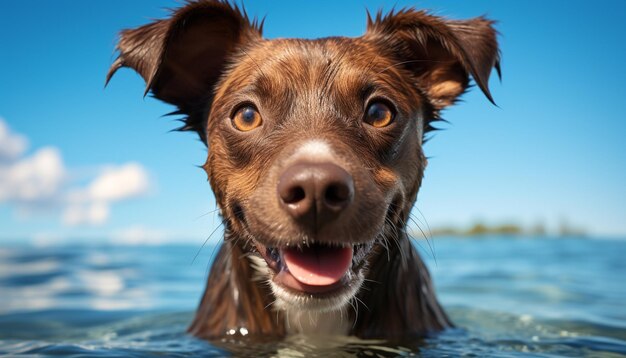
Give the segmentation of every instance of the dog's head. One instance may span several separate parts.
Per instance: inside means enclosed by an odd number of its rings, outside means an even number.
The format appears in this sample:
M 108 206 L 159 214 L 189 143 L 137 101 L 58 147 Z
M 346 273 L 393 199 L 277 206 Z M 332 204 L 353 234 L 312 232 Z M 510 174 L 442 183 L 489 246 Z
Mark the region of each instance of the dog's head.
M 258 258 L 280 306 L 298 305 L 299 310 L 332 310 L 343 306 L 356 294 L 365 277 L 368 261 L 381 252 L 378 247 L 399 236 L 415 201 L 426 163 L 422 148 L 423 138 L 440 112 L 467 89 L 470 75 L 491 101 L 487 85 L 490 72 L 499 62 L 496 35 L 491 21 L 481 18 L 464 21 L 449 21 L 412 8 L 369 18 L 365 35 L 355 38 L 336 37 L 312 40 L 288 39 L 267 40 L 262 37 L 262 24 L 248 19 L 244 12 L 224 1 L 197 1 L 174 12 L 171 18 L 122 32 L 118 48 L 121 54 L 110 70 L 109 78 L 119 67 L 131 67 L 142 75 L 154 96 L 179 108 L 178 113 L 186 116 L 182 130 L 195 130 L 208 146 L 208 158 L 204 166 L 226 223 L 228 236 Z

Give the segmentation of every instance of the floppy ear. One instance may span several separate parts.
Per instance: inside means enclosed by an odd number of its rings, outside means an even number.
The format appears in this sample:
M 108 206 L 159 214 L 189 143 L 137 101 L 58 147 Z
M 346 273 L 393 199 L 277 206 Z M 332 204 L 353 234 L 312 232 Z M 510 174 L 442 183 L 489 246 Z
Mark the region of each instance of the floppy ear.
M 438 111 L 454 103 L 457 97 L 465 91 L 469 83 L 469 74 L 473 77 L 475 82 L 489 100 L 494 103 L 488 87 L 488 81 L 491 70 L 495 67 L 500 77 L 499 52 L 493 22 L 482 17 L 461 21 L 453 21 L 430 15 L 426 12 L 412 9 L 404 9 L 384 16 L 379 12 L 374 20 L 368 15 L 367 33 L 363 37 L 376 41 L 377 45 L 390 53 L 399 64 L 413 73 L 416 86 L 428 97 L 436 116 Z
M 189 2 L 183 7 L 174 11 L 169 19 L 159 20 L 138 28 L 122 31 L 117 48 L 119 56 L 112 65 L 106 79 L 107 83 L 119 68 L 124 67 L 132 68 L 142 76 L 146 83 L 145 95 L 150 91 L 158 99 L 177 106 L 179 110 L 173 113 L 185 115 L 184 124 L 179 130 L 195 130 L 206 144 L 204 118 L 212 100 L 214 87 L 228 64 L 229 58 L 247 43 L 261 38 L 262 24 L 254 19 L 251 23 L 245 12 L 225 1 L 217 0 L 201 0 Z

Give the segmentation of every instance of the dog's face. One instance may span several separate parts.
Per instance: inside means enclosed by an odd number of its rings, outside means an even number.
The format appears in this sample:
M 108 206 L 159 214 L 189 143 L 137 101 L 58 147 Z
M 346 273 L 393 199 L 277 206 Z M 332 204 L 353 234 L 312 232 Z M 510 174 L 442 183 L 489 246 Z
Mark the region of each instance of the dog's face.
M 421 142 L 432 121 L 466 89 L 470 74 L 490 99 L 486 84 L 491 70 L 498 62 L 495 34 L 488 20 L 478 19 L 462 22 L 449 22 L 411 9 L 368 20 L 367 34 L 357 38 L 295 39 L 266 40 L 261 37 L 261 27 L 225 2 L 203 1 L 189 4 L 168 19 L 123 32 L 119 47 L 121 54 L 110 73 L 125 65 L 139 71 L 156 97 L 178 106 L 187 117 L 184 129 L 196 130 L 209 147 L 205 168 L 227 226 L 227 237 L 250 252 L 264 279 L 270 282 L 279 308 L 324 311 L 342 308 L 358 291 L 367 273 L 368 261 L 385 251 L 379 248 L 397 240 L 414 203 L 426 163 Z
M 310 41 L 296 40 L 260 41 L 247 49 L 246 55 L 235 62 L 216 92 L 207 127 L 207 136 L 210 149 L 206 168 L 226 218 L 232 218 L 229 225 L 235 236 L 249 240 L 249 246 L 264 258 L 268 267 L 269 280 L 280 304 L 315 309 L 331 309 L 346 303 L 361 285 L 368 257 L 376 240 L 383 240 L 387 226 L 398 226 L 410 209 L 421 179 L 425 162 L 421 147 L 423 120 L 422 99 L 403 77 L 404 73 L 394 68 L 396 60 L 382 55 L 376 43 L 361 39 L 334 38 Z

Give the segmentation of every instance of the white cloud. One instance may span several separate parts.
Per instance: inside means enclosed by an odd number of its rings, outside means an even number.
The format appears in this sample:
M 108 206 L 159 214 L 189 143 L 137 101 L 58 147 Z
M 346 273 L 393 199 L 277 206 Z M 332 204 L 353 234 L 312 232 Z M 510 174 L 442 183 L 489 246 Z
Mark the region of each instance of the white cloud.
M 62 215 L 63 223 L 72 226 L 85 224 L 92 225 L 99 225 L 105 223 L 109 216 L 111 204 L 117 202 L 145 195 L 148 191 L 150 186 L 149 181 L 149 177 L 145 169 L 139 163 L 129 163 L 116 167 L 108 167 L 102 170 L 100 174 L 90 182 L 86 188 L 74 190 L 67 194 L 67 200 L 68 204 Z
M 27 146 L 27 140 L 22 136 L 11 133 L 7 124 L 0 117 L 0 204 L 7 203 L 12 206 L 21 214 L 35 214 L 43 211 L 52 212 L 60 212 L 62 222 L 68 226 L 83 225 L 101 225 L 107 222 L 110 215 L 112 204 L 145 195 L 151 187 L 148 172 L 138 163 L 128 163 L 117 166 L 110 165 L 101 167 L 87 185 L 82 187 L 72 182 L 71 171 L 80 171 L 80 168 L 66 169 L 60 151 L 54 147 L 46 147 L 38 150 L 30 156 L 24 156 Z
M 66 175 L 66 171 L 64 167 L 60 153 L 56 148 L 46 147 L 35 152 L 32 156 L 23 158 L 9 164 L 0 164 L 0 202 L 5 201 L 28 203 L 37 204 L 35 203 L 53 200 L 60 190 Z
M 88 190 L 89 196 L 94 200 L 111 202 L 139 196 L 145 194 L 149 185 L 148 176 L 142 166 L 137 163 L 130 163 L 119 167 L 107 169 L 89 185 Z
M 14 160 L 23 154 L 26 150 L 28 146 L 28 142 L 25 137 L 15 134 L 11 133 L 6 123 L 2 117 L 0 117 L 0 162 L 8 162 Z

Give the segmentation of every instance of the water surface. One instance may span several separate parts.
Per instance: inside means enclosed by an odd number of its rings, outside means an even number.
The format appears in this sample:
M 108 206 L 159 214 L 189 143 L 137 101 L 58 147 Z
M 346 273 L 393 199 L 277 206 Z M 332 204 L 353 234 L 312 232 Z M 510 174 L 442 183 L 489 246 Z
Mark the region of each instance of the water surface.
M 213 247 L 206 247 L 192 264 L 200 245 L 136 246 L 84 244 L 78 245 L 36 246 L 29 244 L 5 244 L 0 247 L 0 355 L 69 356 L 290 356 L 294 357 L 313 356 L 491 356 L 500 357 L 523 356 L 565 356 L 614 357 L 626 356 L 626 241 L 572 238 L 531 238 L 492 237 L 483 239 L 434 238 L 434 256 L 426 241 L 419 242 L 419 249 L 432 272 L 440 300 L 458 327 L 421 341 L 401 342 L 367 341 L 341 337 L 321 340 L 296 336 L 282 342 L 235 341 L 207 342 L 191 337 L 185 333 L 203 289 Z

